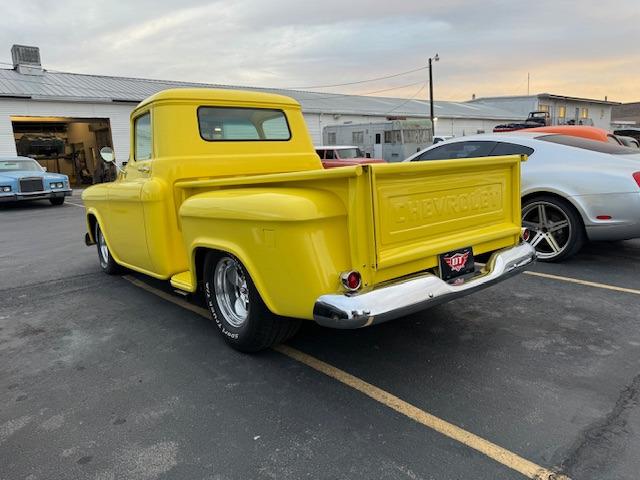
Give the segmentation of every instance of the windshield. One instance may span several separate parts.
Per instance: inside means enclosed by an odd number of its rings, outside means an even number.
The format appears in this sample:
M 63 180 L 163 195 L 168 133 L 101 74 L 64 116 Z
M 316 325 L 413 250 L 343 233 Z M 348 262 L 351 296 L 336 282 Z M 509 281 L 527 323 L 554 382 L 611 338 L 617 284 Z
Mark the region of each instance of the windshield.
M 339 149 L 338 152 L 340 159 L 345 159 L 362 158 L 365 156 L 359 148 L 346 148 L 344 149 Z
M 24 159 L 17 159 L 13 160 L 0 160 L 0 172 L 17 171 L 42 171 L 40 164 L 34 160 Z

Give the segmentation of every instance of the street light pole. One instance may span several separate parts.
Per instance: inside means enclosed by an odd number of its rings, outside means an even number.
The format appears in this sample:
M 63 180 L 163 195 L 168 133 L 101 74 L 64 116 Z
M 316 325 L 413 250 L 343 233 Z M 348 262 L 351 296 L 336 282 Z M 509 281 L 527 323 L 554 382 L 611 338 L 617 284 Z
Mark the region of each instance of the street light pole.
M 429 92 L 430 114 L 430 121 L 431 119 L 433 133 L 435 134 L 434 115 L 433 92 L 433 84 L 432 65 L 432 61 L 439 62 L 439 55 L 436 53 L 434 57 L 430 57 L 428 60 L 429 80 Z

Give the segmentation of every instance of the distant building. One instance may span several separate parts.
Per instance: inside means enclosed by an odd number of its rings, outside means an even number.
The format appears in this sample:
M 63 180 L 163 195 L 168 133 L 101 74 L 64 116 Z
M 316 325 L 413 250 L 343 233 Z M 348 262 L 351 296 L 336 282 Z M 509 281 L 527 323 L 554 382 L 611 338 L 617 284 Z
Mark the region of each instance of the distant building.
M 486 97 L 474 99 L 468 102 L 472 104 L 496 107 L 517 114 L 520 120 L 524 120 L 530 111 L 545 111 L 549 113 L 552 125 L 576 124 L 589 125 L 609 130 L 611 128 L 612 108 L 620 103 L 616 102 L 551 94 L 547 93 L 540 94 L 519 96 Z
M 198 87 L 248 89 L 282 94 L 295 98 L 302 106 L 303 114 L 314 143 L 322 144 L 323 127 L 334 125 L 377 123 L 387 121 L 389 117 L 410 120 L 424 120 L 429 118 L 429 103 L 423 100 L 361 96 L 275 89 L 78 74 L 50 71 L 43 68 L 38 47 L 15 45 L 12 49 L 13 68 L 0 68 L 0 155 L 14 155 L 18 152 L 32 156 L 51 171 L 59 171 L 70 175 L 75 183 L 88 183 L 99 162 L 99 149 L 104 146 L 114 147 L 117 162 L 121 163 L 129 158 L 129 115 L 137 103 L 156 92 L 170 88 Z M 466 135 L 491 131 L 496 124 L 517 120 L 519 116 L 495 106 L 460 102 L 438 101 L 433 104 L 437 119 L 435 129 L 437 135 Z
M 640 127 L 640 102 L 632 102 L 623 104 L 615 105 L 612 110 L 612 125 L 617 126 L 631 126 Z

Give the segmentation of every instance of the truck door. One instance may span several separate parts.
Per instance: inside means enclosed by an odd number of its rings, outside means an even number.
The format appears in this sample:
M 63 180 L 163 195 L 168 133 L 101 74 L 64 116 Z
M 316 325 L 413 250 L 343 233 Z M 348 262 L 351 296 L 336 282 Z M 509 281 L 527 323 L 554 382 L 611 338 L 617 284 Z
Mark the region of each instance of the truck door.
M 128 265 L 149 271 L 153 270 L 147 246 L 147 242 L 142 194 L 145 183 L 150 180 L 151 164 L 152 160 L 151 121 L 150 112 L 146 112 L 134 119 L 133 138 L 133 150 L 132 161 L 128 162 L 123 175 L 118 181 L 113 183 L 109 191 L 109 224 L 106 230 L 109 243 L 116 257 Z

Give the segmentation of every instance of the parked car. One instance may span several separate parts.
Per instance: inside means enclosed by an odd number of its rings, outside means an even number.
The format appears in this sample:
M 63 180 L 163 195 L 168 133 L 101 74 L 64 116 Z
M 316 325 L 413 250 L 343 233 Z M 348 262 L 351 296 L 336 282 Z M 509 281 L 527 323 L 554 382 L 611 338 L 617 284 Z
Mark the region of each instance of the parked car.
M 532 111 L 524 121 L 525 122 L 514 122 L 507 124 L 496 125 L 493 130 L 493 133 L 508 132 L 531 128 L 548 125 L 550 124 L 550 114 L 546 111 Z
M 430 163 L 353 165 L 325 171 L 312 145 L 299 103 L 289 97 L 259 92 L 187 88 L 162 91 L 140 103 L 131 113 L 131 158 L 116 181 L 87 187 L 82 196 L 86 209 L 86 245 L 97 244 L 98 261 L 105 273 L 112 274 L 121 266 L 167 281 L 182 292 L 203 292 L 214 322 L 224 339 L 233 347 L 245 351 L 259 351 L 294 335 L 301 319 L 313 320 L 326 327 L 354 329 L 390 320 L 471 293 L 516 274 L 535 260 L 535 250 L 521 239 L 519 180 L 521 162 L 518 156 L 487 159 L 480 168 L 474 160 L 444 166 Z M 476 266 L 474 255 L 491 255 L 485 267 Z M 113 153 L 107 146 L 100 151 L 106 161 L 113 161 Z
M 368 158 L 366 157 L 359 147 L 355 146 L 316 146 L 315 148 L 316 152 L 320 158 L 322 163 L 325 168 L 332 168 L 350 165 L 381 163 L 385 163 L 384 159 Z
M 612 143 L 612 144 L 625 146 L 625 144 L 615 135 L 604 129 L 590 126 L 572 125 L 558 125 L 554 126 L 546 126 L 527 129 L 527 132 L 540 133 L 552 133 L 579 137 L 597 141 Z
M 0 157 L 0 202 L 14 202 L 28 200 L 47 199 L 54 205 L 63 205 L 66 196 L 72 195 L 68 176 L 56 173 L 49 173 L 36 161 L 27 157 Z
M 484 157 L 511 154 L 528 155 L 528 160 L 523 163 L 521 188 L 522 198 L 522 217 L 526 240 L 536 248 L 539 260 L 550 262 L 561 261 L 577 253 L 586 240 L 621 240 L 640 237 L 640 153 L 636 150 L 621 146 L 582 138 L 527 130 L 504 134 L 475 135 L 451 140 L 426 149 L 408 158 L 407 162 Z

